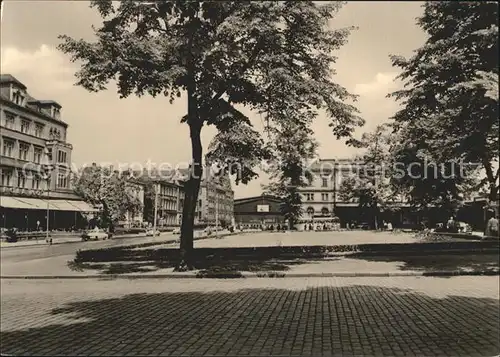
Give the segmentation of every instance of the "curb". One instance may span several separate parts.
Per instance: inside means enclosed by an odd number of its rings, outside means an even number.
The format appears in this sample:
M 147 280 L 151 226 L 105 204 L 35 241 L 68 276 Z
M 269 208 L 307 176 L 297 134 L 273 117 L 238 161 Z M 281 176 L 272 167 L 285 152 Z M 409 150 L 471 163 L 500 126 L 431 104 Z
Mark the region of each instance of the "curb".
M 412 271 L 402 272 L 371 272 L 363 273 L 349 272 L 327 273 L 301 273 L 265 272 L 258 273 L 248 272 L 241 272 L 241 276 L 230 278 L 308 278 L 341 277 L 345 278 L 350 277 L 434 277 L 457 276 L 500 276 L 500 271 L 436 271 L 432 272 Z M 11 280 L 40 280 L 73 279 L 96 279 L 100 280 L 121 279 L 172 279 L 229 279 L 222 274 L 218 278 L 217 276 L 209 277 L 201 277 L 196 274 L 176 273 L 167 273 L 163 274 L 154 274 L 142 275 L 138 274 L 120 275 L 52 275 L 12 276 L 0 276 L 0 279 Z
M 7 246 L 0 247 L 0 250 L 3 249 L 26 248 L 41 247 L 45 246 L 50 247 L 48 246 L 52 246 L 44 241 L 46 240 L 44 238 L 41 243 L 36 243 L 32 244 Z M 135 236 L 123 236 L 125 237 L 116 236 L 112 238 L 108 240 L 116 240 L 116 241 L 124 239 L 144 238 L 147 235 L 139 235 Z M 62 242 L 53 242 L 52 245 L 71 244 L 80 243 L 84 242 L 80 239 L 79 240 Z

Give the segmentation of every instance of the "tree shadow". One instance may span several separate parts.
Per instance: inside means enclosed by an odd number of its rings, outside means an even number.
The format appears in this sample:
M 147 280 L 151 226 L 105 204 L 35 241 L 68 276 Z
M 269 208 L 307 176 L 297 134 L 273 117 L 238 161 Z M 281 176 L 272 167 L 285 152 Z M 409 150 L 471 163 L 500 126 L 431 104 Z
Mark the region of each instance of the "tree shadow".
M 344 287 L 318 287 L 305 290 L 255 289 L 229 292 L 185 292 L 126 295 L 120 298 L 72 302 L 41 314 L 36 321 L 18 311 L 1 311 L 9 323 L 2 323 L 1 340 L 2 353 L 14 355 L 195 355 L 271 356 L 276 355 L 321 356 L 402 356 L 406 355 L 437 356 L 490 356 L 499 354 L 500 311 L 497 299 L 456 296 L 438 298 L 406 289 L 356 285 Z
M 389 256 L 381 256 L 369 255 L 362 253 L 349 255 L 349 258 L 356 259 L 360 259 L 373 262 L 401 262 L 404 264 L 399 268 L 404 271 L 423 271 L 427 273 L 451 271 L 459 271 L 463 273 L 472 272 L 481 272 L 485 274 L 497 274 L 500 270 L 500 256 L 497 254 L 486 253 L 480 254 L 453 254 L 453 253 L 429 255 L 419 255 L 399 256 L 395 255 Z
M 193 262 L 194 269 L 199 270 L 199 276 L 209 277 L 214 274 L 218 276 L 225 274 L 241 276 L 240 272 L 281 272 L 288 271 L 294 265 L 315 263 L 314 261 L 302 259 L 261 259 L 241 260 L 237 259 L 227 260 L 216 259 L 208 257 L 205 259 L 199 258 Z M 96 263 L 88 262 L 68 261 L 68 267 L 74 271 L 97 271 L 103 275 L 115 275 L 137 273 L 151 273 L 163 269 L 174 268 L 177 264 L 177 260 L 146 260 L 142 261 L 134 260 L 133 261 L 115 262 L 104 262 Z M 322 259 L 316 259 L 317 262 Z
M 290 270 L 291 266 L 302 264 L 313 264 L 320 261 L 341 259 L 337 257 L 320 257 L 316 251 L 303 253 L 304 258 L 297 258 L 296 253 L 288 255 L 275 247 L 261 247 L 257 248 L 242 248 L 234 249 L 220 248 L 195 250 L 192 263 L 195 269 L 200 271 L 200 275 L 207 276 L 211 274 L 249 272 L 282 272 Z M 118 247 L 106 250 L 80 251 L 74 260 L 68 262 L 68 267 L 74 271 L 97 271 L 103 275 L 110 275 L 134 273 L 146 273 L 176 267 L 179 262 L 179 249 L 138 249 L 127 247 Z

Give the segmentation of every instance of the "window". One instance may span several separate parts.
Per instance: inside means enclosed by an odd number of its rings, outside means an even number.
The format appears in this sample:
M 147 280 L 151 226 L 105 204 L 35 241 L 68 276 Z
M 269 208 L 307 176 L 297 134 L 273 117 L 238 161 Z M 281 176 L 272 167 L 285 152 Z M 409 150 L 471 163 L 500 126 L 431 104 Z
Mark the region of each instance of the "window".
M 58 163 L 66 163 L 67 157 L 67 153 L 63 151 L 60 151 L 59 149 L 58 154 Z
M 15 125 L 15 115 L 11 114 L 12 113 L 5 112 L 5 127 L 9 129 L 14 129 Z
M 56 119 L 60 119 L 60 110 L 57 108 L 53 107 L 52 114 L 53 112 L 53 117 Z
M 67 178 L 65 174 L 58 174 L 57 186 L 60 188 L 67 188 Z
M 1 182 L 2 186 L 11 186 L 12 178 L 12 171 L 10 170 L 2 170 L 1 173 Z
M 33 176 L 32 181 L 32 189 L 40 189 L 40 186 L 41 180 L 39 176 Z
M 4 138 L 2 155 L 5 156 L 12 157 L 14 148 L 14 141 L 12 140 L 6 139 Z
M 24 96 L 18 91 L 13 93 L 13 100 L 17 105 L 21 105 L 21 107 L 24 103 Z
M 30 145 L 26 143 L 19 143 L 19 159 L 22 160 L 27 161 L 28 159 L 28 155 L 30 147 Z
M 16 185 L 20 188 L 25 188 L 26 186 L 26 177 L 22 171 L 18 171 L 18 176 L 17 174 L 18 180 L 18 185 Z
M 22 120 L 21 123 L 21 132 L 24 133 L 28 134 L 30 129 L 30 122 L 27 120 Z
M 44 126 L 43 124 L 36 123 L 35 126 L 35 136 L 37 137 L 41 137 L 43 136 L 43 132 Z
M 328 193 L 322 193 L 322 201 L 328 201 L 328 195 L 329 197 Z
M 328 179 L 324 177 L 322 179 L 322 187 L 328 187 Z
M 35 147 L 34 150 L 34 162 L 38 164 L 40 164 L 42 159 L 43 149 L 40 147 Z
M 305 197 L 306 201 L 313 201 L 314 199 L 314 194 L 312 193 L 305 193 Z

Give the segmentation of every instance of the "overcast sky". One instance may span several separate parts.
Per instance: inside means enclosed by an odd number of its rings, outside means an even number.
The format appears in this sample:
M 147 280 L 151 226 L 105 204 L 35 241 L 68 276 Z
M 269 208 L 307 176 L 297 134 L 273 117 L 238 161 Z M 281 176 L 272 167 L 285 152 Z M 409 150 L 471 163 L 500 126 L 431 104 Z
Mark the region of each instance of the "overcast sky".
M 92 24 L 100 26 L 100 20 L 95 9 L 90 9 L 87 1 L 34 1 L 8 0 L 4 2 L 1 27 L 1 73 L 10 73 L 26 85 L 30 94 L 37 99 L 53 99 L 62 105 L 62 117 L 69 124 L 68 141 L 74 145 L 72 161 L 77 165 L 95 162 L 129 163 L 168 162 L 174 165 L 190 159 L 190 145 L 187 125 L 178 123 L 186 111 L 186 102 L 180 100 L 171 105 L 166 98 L 134 97 L 120 100 L 113 90 L 97 93 L 90 93 L 79 87 L 73 86 L 74 80 L 75 64 L 71 64 L 66 56 L 55 49 L 58 34 L 66 34 L 76 38 L 93 39 Z M 424 43 L 425 35 L 415 23 L 415 18 L 422 13 L 421 2 L 349 2 L 339 13 L 332 25 L 339 28 L 354 25 L 360 28 L 350 35 L 349 42 L 337 52 L 336 81 L 352 92 L 360 95 L 357 105 L 367 123 L 357 134 L 373 129 L 377 125 L 385 121 L 395 112 L 397 105 L 385 95 L 398 86 L 392 81 L 398 71 L 389 62 L 389 54 L 411 55 L 412 51 Z M 316 137 L 320 144 L 318 153 L 321 158 L 342 158 L 352 156 L 356 151 L 333 138 L 326 117 L 319 117 L 314 126 Z M 267 177 L 263 176 L 247 185 L 233 186 L 236 198 L 260 195 L 261 183 L 265 183 Z M 213 127 L 205 127 L 202 136 L 204 147 L 207 147 L 214 134 Z M 261 129 L 262 121 L 258 115 L 250 115 L 255 127 Z

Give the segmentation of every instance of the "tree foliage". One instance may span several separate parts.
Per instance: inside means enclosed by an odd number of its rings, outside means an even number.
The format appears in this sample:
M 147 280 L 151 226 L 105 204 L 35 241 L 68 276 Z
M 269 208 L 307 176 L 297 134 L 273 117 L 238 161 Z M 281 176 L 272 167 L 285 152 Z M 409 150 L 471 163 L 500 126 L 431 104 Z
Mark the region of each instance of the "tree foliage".
M 486 174 L 490 200 L 496 200 L 498 196 L 498 160 L 499 130 L 498 95 L 498 2 L 429 1 L 424 4 L 424 14 L 418 20 L 418 25 L 424 29 L 429 36 L 426 42 L 409 60 L 399 56 L 391 56 L 393 65 L 403 70 L 399 77 L 405 84 L 405 88 L 390 94 L 402 103 L 403 107 L 394 117 L 397 127 L 404 132 L 406 154 L 420 157 L 427 156 L 439 164 L 451 160 L 480 163 Z M 423 186 L 429 183 L 421 182 Z
M 368 132 L 363 134 L 361 140 L 357 141 L 355 146 L 363 150 L 363 153 L 357 156 L 354 161 L 350 176 L 343 179 L 339 189 L 339 193 L 342 200 L 347 201 L 354 201 L 358 202 L 360 207 L 373 215 L 374 221 L 374 225 L 377 226 L 377 218 L 382 210 L 391 210 L 395 209 L 395 204 L 401 202 L 403 198 L 401 193 L 393 183 L 391 179 L 395 173 L 396 166 L 393 155 L 391 150 L 394 144 L 399 138 L 392 133 L 392 126 L 389 124 L 383 124 L 376 127 L 373 132 Z
M 351 102 L 356 97 L 332 80 L 336 58 L 332 53 L 344 44 L 351 29 L 332 29 L 331 22 L 342 4 L 338 2 L 290 1 L 121 1 L 118 5 L 110 0 L 92 1 L 103 19 L 103 25 L 94 31 L 98 41 L 90 42 L 63 35 L 59 48 L 81 64 L 81 69 L 77 72 L 78 84 L 91 91 L 105 90 L 109 81 L 116 80 L 120 97 L 135 95 L 166 96 L 172 101 L 186 93 L 187 113 L 182 119 L 190 128 L 193 173 L 185 186 L 185 197 L 181 230 L 181 251 L 187 252 L 193 249 L 193 222 L 202 173 L 203 150 L 199 133 L 204 125 L 215 125 L 220 133 L 218 139 L 222 152 L 214 149 L 214 157 L 227 156 L 237 161 L 245 148 L 256 148 L 249 154 L 265 157 L 265 149 L 257 133 L 251 131 L 249 121 L 235 109 L 235 105 L 243 105 L 256 112 L 265 113 L 271 122 L 283 118 L 282 113 L 292 111 L 306 111 L 312 113 L 322 110 L 328 114 L 333 134 L 340 138 L 351 135 L 354 126 L 363 124 Z M 241 164 L 245 164 L 243 183 L 255 175 L 252 165 L 255 157 L 246 156 Z M 231 134 L 243 133 L 244 141 L 236 144 Z
M 281 198 L 282 202 L 280 209 L 284 216 L 288 221 L 291 230 L 303 214 L 302 203 L 302 197 L 300 193 L 300 188 L 310 185 L 313 179 L 312 173 L 307 168 L 308 161 L 314 159 L 316 152 L 317 144 L 313 137 L 313 132 L 307 124 L 314 118 L 309 114 L 309 118 L 303 118 L 309 113 L 299 112 L 286 112 L 283 114 L 289 118 L 294 115 L 303 117 L 298 120 L 284 121 L 286 120 L 277 121 L 282 125 L 268 129 L 271 140 L 270 148 L 274 159 L 266 170 L 270 175 L 271 183 L 263 188 L 269 193 Z
M 84 168 L 79 174 L 74 176 L 74 187 L 75 193 L 82 197 L 85 201 L 94 205 L 98 205 L 102 206 L 102 223 L 106 226 L 111 226 L 119 220 L 124 219 L 127 212 L 133 215 L 137 214 L 142 208 L 142 203 L 136 196 L 137 186 L 130 183 L 126 177 L 117 172 L 113 172 L 110 168 L 93 165 L 94 166 Z

